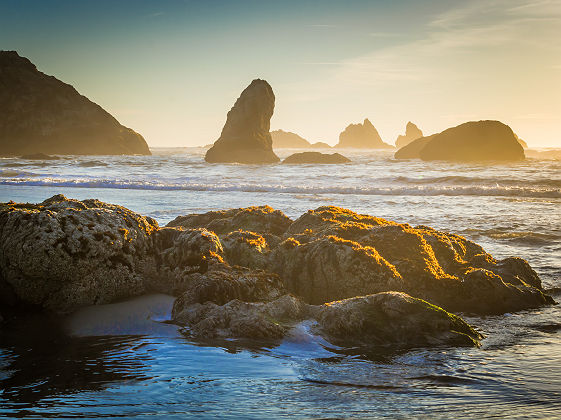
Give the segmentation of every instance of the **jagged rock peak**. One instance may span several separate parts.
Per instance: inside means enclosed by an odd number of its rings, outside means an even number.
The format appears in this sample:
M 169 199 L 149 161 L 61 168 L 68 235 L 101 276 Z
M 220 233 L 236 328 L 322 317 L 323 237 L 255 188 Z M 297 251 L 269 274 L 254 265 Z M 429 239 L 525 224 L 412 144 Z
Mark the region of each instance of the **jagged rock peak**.
M 406 126 L 406 130 L 405 135 L 399 135 L 395 143 L 398 148 L 402 147 L 419 138 L 423 136 L 422 131 L 413 123 L 409 121 Z
M 344 131 L 340 133 L 339 142 L 335 147 L 342 148 L 392 148 L 394 147 L 383 142 L 378 132 L 369 119 L 365 119 L 362 124 L 351 124 L 346 127 Z

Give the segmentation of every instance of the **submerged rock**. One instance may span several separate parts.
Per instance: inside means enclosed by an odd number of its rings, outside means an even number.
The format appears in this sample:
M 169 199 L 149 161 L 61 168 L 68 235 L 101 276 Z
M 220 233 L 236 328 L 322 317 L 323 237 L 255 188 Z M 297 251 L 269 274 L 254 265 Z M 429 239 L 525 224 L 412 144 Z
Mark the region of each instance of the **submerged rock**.
M 271 135 L 273 143 L 273 148 L 308 148 L 312 145 L 306 140 L 297 134 L 296 133 L 288 132 L 281 130 L 276 130 L 271 132 Z
M 301 153 L 296 153 L 289 156 L 283 160 L 282 164 L 337 164 L 348 163 L 352 161 L 339 153 L 334 153 L 330 154 L 317 152 L 303 152 Z
M 498 121 L 472 121 L 460 125 L 431 136 L 419 138 L 396 152 L 395 157 L 401 159 L 419 158 L 423 160 L 472 161 L 510 161 L 523 160 L 525 157 L 523 148 L 510 127 Z
M 274 110 L 275 98 L 272 88 L 265 80 L 255 79 L 242 93 L 228 113 L 227 118 L 220 137 L 206 153 L 205 160 L 210 163 L 238 163 L 251 164 L 274 163 L 280 161 L 273 151 L 270 131 L 270 121 Z
M 340 133 L 339 142 L 335 147 L 340 148 L 350 148 L 373 149 L 390 149 L 394 147 L 383 142 L 377 130 L 367 118 L 362 124 L 351 124 L 346 127 L 344 131 Z
M 406 126 L 406 130 L 405 135 L 399 135 L 394 145 L 398 148 L 405 146 L 415 140 L 419 138 L 423 137 L 423 133 L 416 125 L 409 121 Z
M 0 146 L 0 155 L 7 156 L 42 153 L 49 154 L 111 155 L 120 154 L 134 154 L 151 155 L 150 151 L 143 137 L 131 129 L 123 126 L 112 116 L 99 106 L 80 94 L 72 86 L 41 72 L 26 58 L 20 56 L 14 51 L 0 51 Z

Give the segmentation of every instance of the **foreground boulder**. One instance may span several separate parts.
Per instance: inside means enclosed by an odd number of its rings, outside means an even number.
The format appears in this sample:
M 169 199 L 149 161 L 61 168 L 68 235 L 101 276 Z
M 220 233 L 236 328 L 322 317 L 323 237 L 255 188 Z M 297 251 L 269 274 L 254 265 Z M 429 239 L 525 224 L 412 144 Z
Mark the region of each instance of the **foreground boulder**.
M 228 113 L 227 118 L 220 137 L 206 153 L 205 160 L 210 163 L 233 163 L 256 164 L 275 163 L 280 160 L 273 151 L 270 131 L 270 121 L 274 110 L 275 98 L 272 88 L 265 80 L 255 79 L 242 93 Z
M 346 127 L 344 131 L 339 134 L 339 143 L 334 147 L 341 148 L 379 149 L 392 149 L 393 146 L 383 142 L 377 130 L 367 118 L 362 124 L 351 124 Z
M 150 155 L 149 148 L 142 136 L 131 129 L 123 126 L 112 116 L 99 106 L 80 94 L 72 86 L 41 72 L 27 59 L 18 55 L 16 51 L 0 51 L 0 138 L 0 156 L 15 156 L 40 153 L 51 154 L 107 155 L 124 154 L 133 154 Z
M 308 148 L 312 146 L 308 141 L 297 134 L 296 133 L 288 132 L 281 130 L 276 130 L 271 132 L 271 135 L 273 143 L 273 148 Z
M 289 156 L 283 160 L 282 164 L 336 164 L 349 163 L 352 161 L 339 153 L 334 153 L 330 154 L 317 152 L 303 152 L 301 153 L 296 153 Z
M 37 306 L 56 312 L 69 312 L 81 306 L 105 303 L 144 293 L 142 272 L 151 250 L 151 236 L 159 226 L 154 220 L 139 215 L 125 208 L 93 200 L 69 200 L 59 194 L 39 204 L 25 204 L 7 203 L 0 206 L 0 270 L 5 289 L 9 290 L 23 303 Z
M 293 222 L 272 234 L 258 224 L 259 232 L 248 232 L 248 226 L 234 225 L 236 232 L 225 234 L 227 224 L 220 224 L 227 262 L 255 269 L 262 269 L 278 274 L 289 292 L 301 297 L 308 303 L 319 304 L 331 301 L 387 291 L 402 291 L 438 305 L 449 311 L 483 314 L 496 314 L 535 307 L 552 302 L 551 298 L 544 294 L 539 278 L 526 261 L 519 258 L 495 259 L 478 245 L 460 236 L 438 231 L 425 226 L 413 227 L 331 206 L 309 211 Z M 210 228 L 205 215 L 191 215 L 185 227 L 197 227 L 197 217 L 202 221 L 200 226 Z M 232 213 L 245 213 L 246 209 L 235 209 Z
M 35 309 L 58 313 L 67 313 L 84 306 L 111 302 L 151 292 L 162 292 L 178 296 L 173 313 L 174 321 L 185 327 L 185 334 L 197 337 L 281 339 L 299 322 L 312 322 L 312 332 L 337 345 L 387 344 L 404 346 L 442 344 L 475 345 L 481 337 L 466 324 L 446 311 L 495 314 L 537 307 L 554 301 L 543 292 L 539 277 L 525 260 L 518 258 L 495 259 L 476 244 L 461 237 L 422 226 L 413 227 L 331 206 L 310 210 L 294 221 L 268 206 L 226 210 L 178 217 L 166 227 L 159 227 L 155 221 L 122 207 L 93 200 L 77 201 L 58 195 L 38 204 L 0 203 L 0 313 L 5 319 L 9 308 Z
M 510 127 L 498 121 L 472 121 L 460 125 L 431 136 L 419 138 L 396 152 L 395 157 L 401 159 L 419 158 L 424 160 L 469 161 L 512 161 L 523 160 L 525 157 L 523 148 Z
M 399 135 L 395 143 L 396 148 L 400 148 L 423 136 L 422 132 L 413 122 L 408 122 L 406 126 L 406 130 L 405 135 Z

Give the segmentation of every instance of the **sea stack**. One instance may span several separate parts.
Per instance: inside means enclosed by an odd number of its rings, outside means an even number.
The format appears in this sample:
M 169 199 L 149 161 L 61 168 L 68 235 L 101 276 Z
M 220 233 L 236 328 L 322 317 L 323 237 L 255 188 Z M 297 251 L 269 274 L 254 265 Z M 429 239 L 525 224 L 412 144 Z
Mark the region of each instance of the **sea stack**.
M 464 162 L 469 161 L 516 161 L 525 159 L 524 151 L 512 130 L 509 126 L 498 121 L 485 120 L 467 122 L 434 135 L 417 139 L 396 152 L 395 158 L 402 159 L 419 158 L 423 160 L 439 160 Z
M 270 132 L 270 120 L 274 111 L 275 96 L 271 87 L 265 80 L 255 79 L 241 94 L 227 115 L 227 119 L 219 138 L 207 152 L 204 159 L 210 163 L 232 163 L 259 164 L 276 163 L 280 160 L 272 150 L 272 138 Z
M 362 124 L 351 124 L 346 127 L 344 131 L 340 133 L 339 142 L 335 147 L 340 148 L 350 148 L 373 149 L 390 149 L 394 147 L 383 142 L 378 132 L 371 122 L 366 118 Z
M 415 140 L 423 136 L 422 132 L 413 122 L 408 122 L 406 126 L 406 130 L 405 135 L 399 135 L 395 143 L 396 147 L 399 148 L 403 147 Z
M 122 154 L 132 154 L 151 155 L 149 148 L 143 137 L 131 129 L 123 126 L 112 116 L 101 107 L 80 94 L 70 85 L 39 71 L 31 61 L 18 55 L 17 51 L 0 51 L 0 130 L 0 156 L 15 156 L 42 153 L 47 154 L 111 155 Z

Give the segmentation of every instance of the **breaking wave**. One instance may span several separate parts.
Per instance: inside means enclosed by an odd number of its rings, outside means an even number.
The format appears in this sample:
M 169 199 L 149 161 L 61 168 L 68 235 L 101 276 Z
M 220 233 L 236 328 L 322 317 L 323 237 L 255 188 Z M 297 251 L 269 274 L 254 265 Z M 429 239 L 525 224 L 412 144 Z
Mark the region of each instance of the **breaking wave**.
M 291 185 L 225 182 L 215 183 L 193 182 L 178 182 L 135 180 L 87 179 L 61 179 L 52 177 L 44 178 L 12 178 L 0 179 L 0 185 L 25 186 L 39 186 L 73 188 L 95 188 L 174 191 L 181 190 L 189 191 L 246 192 L 280 193 L 291 194 L 351 194 L 355 195 L 412 196 L 489 196 L 539 198 L 561 198 L 561 189 L 553 187 L 516 185 L 398 185 L 372 186 L 330 186 L 308 185 Z

